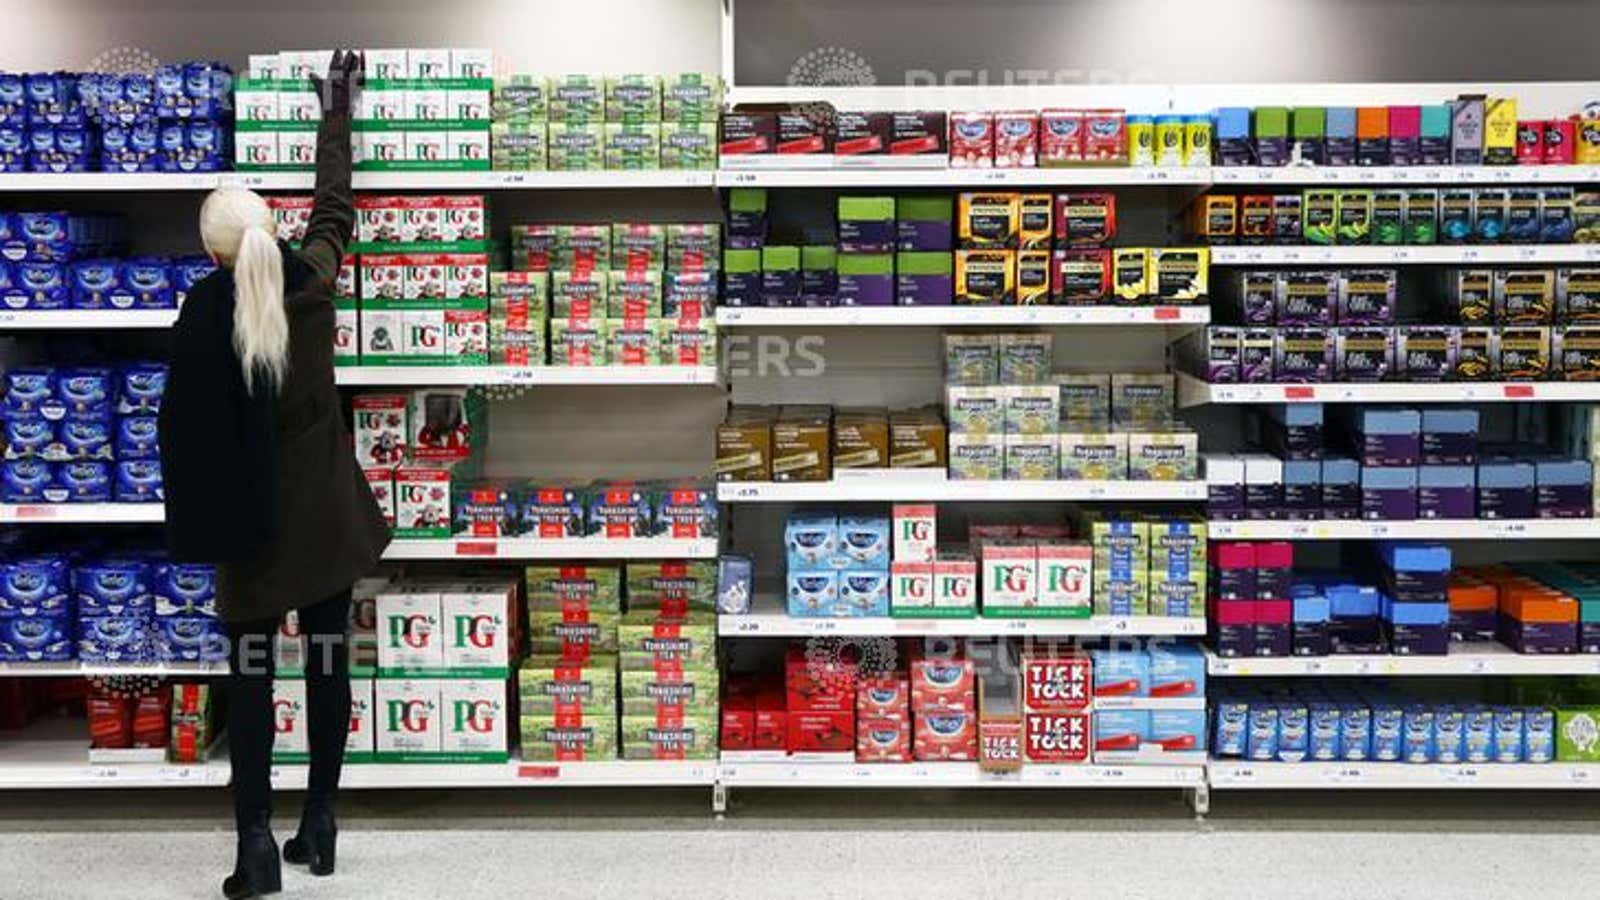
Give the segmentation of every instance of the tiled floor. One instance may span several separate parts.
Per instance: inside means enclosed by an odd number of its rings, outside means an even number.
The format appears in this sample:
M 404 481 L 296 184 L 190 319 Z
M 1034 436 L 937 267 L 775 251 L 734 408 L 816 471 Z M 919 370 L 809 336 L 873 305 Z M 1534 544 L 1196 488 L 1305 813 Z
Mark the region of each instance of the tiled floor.
M 1068 793 L 744 792 L 723 821 L 708 815 L 708 792 L 591 792 L 534 793 L 454 792 L 351 794 L 346 801 L 338 876 L 324 880 L 287 870 L 285 897 L 332 898 L 707 898 L 872 897 L 1117 898 L 1171 897 L 1396 898 L 1539 896 L 1541 900 L 1584 895 L 1573 865 L 1600 846 L 1600 806 L 1579 795 L 1215 795 L 1212 816 L 1198 823 L 1176 793 Z M 0 795 L 0 896 L 7 898 L 201 898 L 214 896 L 232 856 L 224 794 L 170 793 Z M 278 837 L 293 829 L 292 798 L 285 798 Z

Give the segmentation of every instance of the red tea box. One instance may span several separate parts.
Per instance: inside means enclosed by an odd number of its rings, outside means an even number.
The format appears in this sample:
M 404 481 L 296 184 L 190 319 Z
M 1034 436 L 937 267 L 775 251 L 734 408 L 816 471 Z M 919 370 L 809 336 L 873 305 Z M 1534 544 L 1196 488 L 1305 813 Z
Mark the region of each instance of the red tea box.
M 1126 164 L 1128 157 L 1127 132 L 1124 110 L 1115 109 L 1091 109 L 1083 112 L 1083 160 L 1088 163 L 1117 164 Z
M 896 716 L 858 716 L 856 723 L 856 761 L 862 763 L 901 763 L 913 761 L 911 717 L 907 714 Z
M 978 734 L 978 713 L 974 710 L 934 710 L 915 713 L 913 725 L 913 748 L 915 760 L 925 762 L 960 761 L 977 761 L 979 753 Z
M 1023 718 L 1023 753 L 1026 763 L 1051 764 L 1079 764 L 1088 762 L 1091 751 L 1091 733 L 1090 712 L 1027 712 Z
M 1038 165 L 1039 118 L 1036 113 L 1029 111 L 997 112 L 994 117 L 994 167 L 999 168 L 1032 168 Z
M 919 655 L 912 659 L 909 672 L 912 709 L 917 712 L 940 710 L 976 711 L 976 672 L 973 660 L 951 656 Z
M 1035 712 L 1074 712 L 1087 710 L 1093 697 L 1092 664 L 1089 657 L 1075 654 L 1032 653 L 1023 655 L 1021 662 L 1022 701 L 1025 709 Z
M 785 706 L 792 713 L 796 711 L 853 711 L 856 699 L 857 666 L 825 647 L 809 653 L 806 648 L 794 647 L 789 650 L 785 662 Z
M 862 675 L 857 687 L 856 713 L 861 717 L 909 716 L 911 705 L 910 682 L 905 671 Z
M 987 112 L 956 112 L 949 115 L 949 156 L 951 168 L 990 168 L 994 166 L 995 144 L 995 123 L 993 115 Z
M 831 754 L 837 753 L 850 754 L 854 752 L 856 743 L 855 716 L 853 710 L 833 711 L 797 711 L 791 709 L 787 716 L 787 727 L 785 749 L 792 755 Z
M 1039 164 L 1044 167 L 1055 167 L 1079 164 L 1084 160 L 1084 115 L 1080 110 L 1046 109 L 1041 113 L 1039 135 Z

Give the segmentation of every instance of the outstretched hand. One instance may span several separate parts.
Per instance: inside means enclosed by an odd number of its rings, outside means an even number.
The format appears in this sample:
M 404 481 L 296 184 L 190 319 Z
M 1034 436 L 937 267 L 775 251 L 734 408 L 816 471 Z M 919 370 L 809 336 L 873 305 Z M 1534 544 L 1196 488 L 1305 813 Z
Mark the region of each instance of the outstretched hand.
M 364 85 L 365 67 L 364 53 L 341 49 L 334 52 L 326 77 L 312 76 L 313 86 L 320 100 L 324 114 L 347 115 L 352 111 L 354 98 L 358 96 Z

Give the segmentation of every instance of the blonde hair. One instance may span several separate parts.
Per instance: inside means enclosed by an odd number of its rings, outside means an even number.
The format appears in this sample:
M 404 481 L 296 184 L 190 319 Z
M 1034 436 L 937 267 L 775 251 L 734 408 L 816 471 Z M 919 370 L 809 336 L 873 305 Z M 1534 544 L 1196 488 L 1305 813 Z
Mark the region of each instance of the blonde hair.
M 252 191 L 236 188 L 221 188 L 209 194 L 200 212 L 201 239 L 206 249 L 224 267 L 232 268 L 235 287 L 233 322 L 233 343 L 240 360 L 247 390 L 253 394 L 259 377 L 276 393 L 288 368 L 289 329 L 284 304 L 284 280 L 282 260 L 276 241 L 276 222 L 264 198 Z

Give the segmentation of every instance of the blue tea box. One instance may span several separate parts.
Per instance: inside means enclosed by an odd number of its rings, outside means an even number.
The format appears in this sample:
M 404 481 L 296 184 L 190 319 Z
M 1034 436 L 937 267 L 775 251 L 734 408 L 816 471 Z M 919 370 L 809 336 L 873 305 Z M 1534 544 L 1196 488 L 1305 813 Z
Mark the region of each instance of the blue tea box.
M 1283 464 L 1283 499 L 1281 508 L 1284 519 L 1297 520 L 1312 520 L 1321 518 L 1323 504 L 1321 475 L 1322 463 L 1317 460 L 1286 460 Z
M 1168 752 L 1205 751 L 1206 747 L 1206 713 L 1202 710 L 1161 710 L 1149 712 L 1148 741 Z
M 1479 464 L 1477 476 L 1478 490 L 1478 517 L 1485 519 L 1526 519 L 1535 517 L 1537 508 L 1536 471 L 1534 464 L 1525 462 L 1486 462 Z
M 881 516 L 852 516 L 840 515 L 836 521 L 835 544 L 831 565 L 840 569 L 888 569 L 890 560 L 890 548 L 891 534 L 889 518 Z
M 791 568 L 787 574 L 787 611 L 790 616 L 801 617 L 831 617 L 836 615 L 839 592 L 839 573 L 833 570 L 806 570 Z
M 1371 702 L 1370 751 L 1370 759 L 1380 762 L 1399 762 L 1403 757 L 1403 743 L 1405 718 L 1403 708 L 1397 704 L 1384 700 Z
M 150 585 L 156 618 L 191 615 L 214 616 L 216 594 L 215 569 L 212 565 L 160 562 L 151 566 Z
M 113 502 L 114 494 L 112 464 L 102 461 L 75 461 L 51 464 L 52 482 L 45 498 L 51 502 L 94 503 Z M 159 478 L 159 463 L 150 464 Z M 141 465 L 138 463 L 130 463 L 126 465 Z
M 1447 602 L 1435 603 L 1400 602 L 1389 601 L 1385 606 L 1384 617 L 1388 627 L 1391 652 L 1397 655 L 1444 655 L 1448 652 L 1449 636 L 1449 607 Z
M 42 555 L 17 559 L 0 564 L 0 614 L 52 615 L 69 613 L 72 609 L 71 596 L 72 589 L 70 569 L 65 558 L 57 555 Z
M 1383 541 L 1378 544 L 1379 555 L 1388 569 L 1398 572 L 1447 573 L 1452 569 L 1452 555 L 1449 547 L 1442 544 L 1399 541 Z
M 1119 650 L 1097 649 L 1091 651 L 1091 668 L 1095 696 L 1138 697 L 1150 697 L 1151 659 L 1149 655 L 1139 650 Z
M 151 662 L 154 657 L 149 620 L 142 616 L 107 616 L 80 616 L 78 623 L 78 656 L 81 660 L 96 662 Z
M 176 616 L 157 619 L 152 630 L 153 643 L 152 650 L 154 657 L 161 661 L 220 661 L 228 658 L 228 642 L 224 631 L 217 618 L 202 616 Z
M 0 502 L 13 503 L 28 503 L 51 502 L 50 497 L 53 491 L 53 472 L 50 464 L 40 459 L 18 459 L 5 461 L 0 467 Z
M 1157 645 L 1153 641 L 1149 653 L 1148 684 L 1148 695 L 1152 697 L 1172 698 L 1183 697 L 1204 697 L 1206 693 L 1206 664 L 1204 656 L 1195 646 L 1187 644 Z
M 827 513 L 810 513 L 798 512 L 790 515 L 785 524 L 785 539 L 786 567 L 791 570 L 804 570 L 825 568 L 831 565 L 838 551 L 838 521 L 835 515 Z
M 1593 514 L 1593 465 L 1588 460 L 1542 460 L 1535 463 L 1536 497 L 1537 514 L 1539 518 L 1591 518 Z
M 1494 758 L 1495 719 L 1493 711 L 1488 707 L 1478 703 L 1464 708 L 1462 714 L 1462 757 L 1465 762 L 1474 764 L 1491 762 Z
M 1329 624 L 1331 620 L 1331 603 L 1325 595 L 1316 594 L 1303 597 L 1296 597 L 1293 601 L 1293 618 L 1291 640 L 1291 653 L 1296 656 L 1311 657 L 1328 655 L 1331 650 L 1331 645 Z
M 113 499 L 119 503 L 151 503 L 164 501 L 164 480 L 159 460 L 119 460 L 115 465 L 113 480 Z
M 29 662 L 68 661 L 74 658 L 73 623 L 72 617 L 66 610 L 48 613 L 29 614 L 0 612 L 0 662 Z
M 885 617 L 889 615 L 889 573 L 886 569 L 846 570 L 839 572 L 837 580 L 837 598 L 834 606 L 836 615 L 851 617 Z
M 131 302 L 130 309 L 171 309 L 176 307 L 175 291 L 171 266 L 166 260 L 154 257 L 138 257 L 127 260 L 122 264 L 120 281 L 122 290 L 127 294 Z
M 157 416 L 125 416 L 117 419 L 114 443 L 114 454 L 116 458 L 129 461 L 140 460 L 159 460 L 159 430 Z
M 1418 472 L 1418 519 L 1471 519 L 1476 517 L 1476 467 L 1469 465 L 1423 465 Z
M 1278 704 L 1277 714 L 1278 722 L 1278 741 L 1276 759 L 1285 762 L 1299 762 L 1305 759 L 1309 749 L 1309 712 L 1306 705 L 1296 702 L 1287 702 Z
M 172 276 L 174 291 L 174 304 L 180 306 L 198 283 L 217 269 L 215 265 L 207 256 L 184 256 L 172 261 Z
M 1361 483 L 1362 489 L 1361 518 L 1365 520 L 1412 520 L 1417 518 L 1418 508 L 1418 470 L 1414 468 L 1381 468 L 1363 465 Z
M 1477 450 L 1480 416 L 1476 409 L 1426 409 L 1421 412 L 1421 461 L 1423 465 L 1468 466 L 1477 464 L 1478 459 Z
M 1354 414 L 1353 425 L 1356 452 L 1363 465 L 1369 467 L 1416 467 L 1421 456 L 1421 415 L 1417 410 L 1395 409 L 1361 409 Z
M 1352 166 L 1357 164 L 1357 113 L 1354 107 L 1327 107 L 1325 114 L 1325 152 L 1326 164 L 1330 166 Z
M 58 419 L 68 416 L 103 416 L 111 414 L 115 385 L 112 369 L 103 367 L 71 367 L 58 370 L 54 388 L 53 402 L 45 405 L 41 411 L 47 418 Z
M 122 296 L 121 263 L 113 259 L 92 259 L 79 261 L 72 264 L 69 271 L 70 293 L 70 303 L 73 308 L 91 310 L 129 307 L 116 305 L 118 298 Z
M 168 369 L 164 363 L 140 363 L 126 366 L 119 370 L 116 385 L 116 413 L 120 415 L 151 414 L 159 412 L 161 399 L 165 389 Z
M 1443 764 L 1455 764 L 1463 762 L 1465 758 L 1465 711 L 1460 707 L 1449 705 L 1441 705 L 1435 709 L 1434 727 L 1435 737 L 1435 760 Z
M 1276 705 L 1265 703 L 1252 703 L 1249 708 L 1246 730 L 1246 757 L 1253 761 L 1272 761 L 1278 759 L 1278 741 L 1279 733 L 1278 720 L 1279 710 Z
M 76 460 L 110 460 L 114 458 L 113 442 L 115 438 L 114 424 L 111 416 L 70 416 L 56 424 L 54 441 L 44 449 L 43 458 L 53 462 L 66 462 Z
M 1553 710 L 1544 708 L 1529 708 L 1524 711 L 1524 732 L 1523 761 L 1530 763 L 1548 763 L 1555 759 L 1555 716 Z
M 717 613 L 725 615 L 742 615 L 750 612 L 753 595 L 753 578 L 754 560 L 749 556 L 725 554 L 718 557 Z
M 1269 426 L 1266 431 L 1270 446 L 1286 460 L 1320 460 L 1324 453 L 1324 409 L 1322 404 L 1314 403 L 1299 404 L 1285 404 L 1268 407 L 1267 413 Z
M 51 262 L 23 261 L 12 266 L 12 286 L 5 296 L 6 303 L 9 307 L 36 310 L 66 310 L 70 304 L 70 289 L 65 264 Z M 21 306 L 16 305 L 16 298 L 21 298 Z
M 1372 758 L 1372 711 L 1366 704 L 1341 704 L 1340 709 L 1340 725 L 1339 744 L 1341 759 L 1348 761 L 1364 761 Z
M 1433 707 L 1421 704 L 1406 706 L 1403 712 L 1403 758 L 1406 763 L 1422 764 L 1435 762 L 1437 756 L 1436 739 L 1436 715 Z
M 1320 477 L 1322 497 L 1322 517 L 1326 519 L 1359 519 L 1361 507 L 1360 463 L 1351 457 L 1329 457 L 1322 460 Z
M 30 413 L 6 413 L 0 423 L 0 442 L 4 447 L 4 458 L 8 460 L 23 459 L 43 459 L 58 442 L 57 433 L 57 423 L 53 423 L 39 415 Z
M 1096 710 L 1093 716 L 1093 736 L 1096 754 L 1109 750 L 1115 752 L 1136 752 L 1142 744 L 1149 742 L 1151 738 L 1151 712 L 1140 710 Z
M 1493 745 L 1494 761 L 1502 763 L 1514 763 L 1523 761 L 1526 757 L 1525 748 L 1525 715 L 1522 707 L 1493 707 Z
M 1239 758 L 1246 755 L 1247 743 L 1247 729 L 1250 719 L 1250 704 L 1246 702 L 1230 698 L 1220 698 L 1215 701 L 1215 713 L 1213 743 L 1215 756 L 1229 758 Z
M 1221 166 L 1249 166 L 1255 164 L 1255 155 L 1251 140 L 1251 109 L 1247 107 L 1227 107 L 1217 109 L 1213 114 L 1213 126 L 1215 130 L 1215 143 L 1218 161 Z
M 76 607 L 81 615 L 147 615 L 153 610 L 154 602 L 150 589 L 150 567 L 143 560 L 123 559 L 110 559 L 80 565 L 74 568 L 72 575 Z
M 1336 761 L 1341 758 L 1341 742 L 1342 720 L 1340 705 L 1330 702 L 1310 702 L 1307 707 L 1308 716 L 1306 758 L 1318 762 Z

